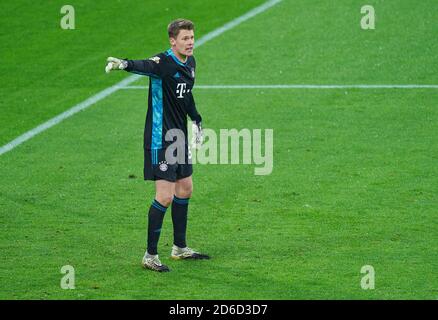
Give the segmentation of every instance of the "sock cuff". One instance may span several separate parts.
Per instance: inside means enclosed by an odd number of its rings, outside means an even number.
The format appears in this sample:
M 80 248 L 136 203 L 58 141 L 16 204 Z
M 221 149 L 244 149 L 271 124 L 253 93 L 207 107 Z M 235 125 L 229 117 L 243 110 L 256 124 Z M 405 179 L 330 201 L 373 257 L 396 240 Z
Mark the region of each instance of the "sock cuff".
M 189 202 L 190 198 L 180 198 L 175 195 L 174 194 L 173 202 L 178 203 L 176 204 L 187 205 Z
M 152 203 L 152 206 L 161 211 L 164 213 L 166 212 L 167 209 L 168 208 L 162 205 L 155 199 L 154 200 Z

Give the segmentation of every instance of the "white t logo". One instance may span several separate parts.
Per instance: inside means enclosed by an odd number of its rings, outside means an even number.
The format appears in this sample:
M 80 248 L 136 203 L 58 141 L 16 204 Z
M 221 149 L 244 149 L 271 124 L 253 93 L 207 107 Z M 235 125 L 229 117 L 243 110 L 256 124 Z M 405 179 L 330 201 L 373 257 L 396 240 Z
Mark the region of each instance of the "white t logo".
M 183 98 L 183 94 L 186 93 L 186 85 L 188 84 L 184 83 L 178 83 L 177 86 L 177 91 L 176 89 L 177 97 L 178 98 Z

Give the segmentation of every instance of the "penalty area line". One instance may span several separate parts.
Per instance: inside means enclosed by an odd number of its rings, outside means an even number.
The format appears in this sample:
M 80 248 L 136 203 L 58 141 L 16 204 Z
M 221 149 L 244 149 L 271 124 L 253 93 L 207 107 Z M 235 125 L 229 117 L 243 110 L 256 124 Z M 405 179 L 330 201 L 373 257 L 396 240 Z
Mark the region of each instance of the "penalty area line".
M 302 84 L 293 84 L 289 85 L 195 85 L 194 89 L 438 89 L 438 85 L 405 84 L 393 84 L 371 85 L 364 84 L 350 85 L 324 85 Z M 127 89 L 148 89 L 148 86 L 125 86 L 120 88 L 124 90 Z

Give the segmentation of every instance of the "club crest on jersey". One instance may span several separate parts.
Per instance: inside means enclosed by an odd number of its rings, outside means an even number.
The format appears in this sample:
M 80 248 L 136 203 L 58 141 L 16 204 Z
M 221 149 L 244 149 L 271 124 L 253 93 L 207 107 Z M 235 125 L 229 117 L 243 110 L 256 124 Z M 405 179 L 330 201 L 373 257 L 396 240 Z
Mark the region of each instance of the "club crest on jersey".
M 149 60 L 153 61 L 158 64 L 159 64 L 160 60 L 160 57 L 156 56 L 149 58 Z
M 168 165 L 166 161 L 162 161 L 160 162 L 159 163 L 159 169 L 164 172 L 168 170 Z

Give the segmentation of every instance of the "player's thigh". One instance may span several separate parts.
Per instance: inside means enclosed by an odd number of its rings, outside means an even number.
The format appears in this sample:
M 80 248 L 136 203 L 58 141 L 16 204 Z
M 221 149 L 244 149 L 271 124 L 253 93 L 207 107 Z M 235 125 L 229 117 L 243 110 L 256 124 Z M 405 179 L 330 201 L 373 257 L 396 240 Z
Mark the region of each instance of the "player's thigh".
M 173 196 L 175 192 L 175 182 L 171 182 L 166 180 L 161 179 L 155 181 L 155 185 L 156 193 L 155 198 L 158 202 L 164 206 L 168 207 L 171 203 L 173 199 Z
M 193 183 L 192 176 L 189 176 L 184 178 L 176 180 L 175 189 L 175 195 L 180 198 L 187 198 L 191 197 L 193 190 Z

